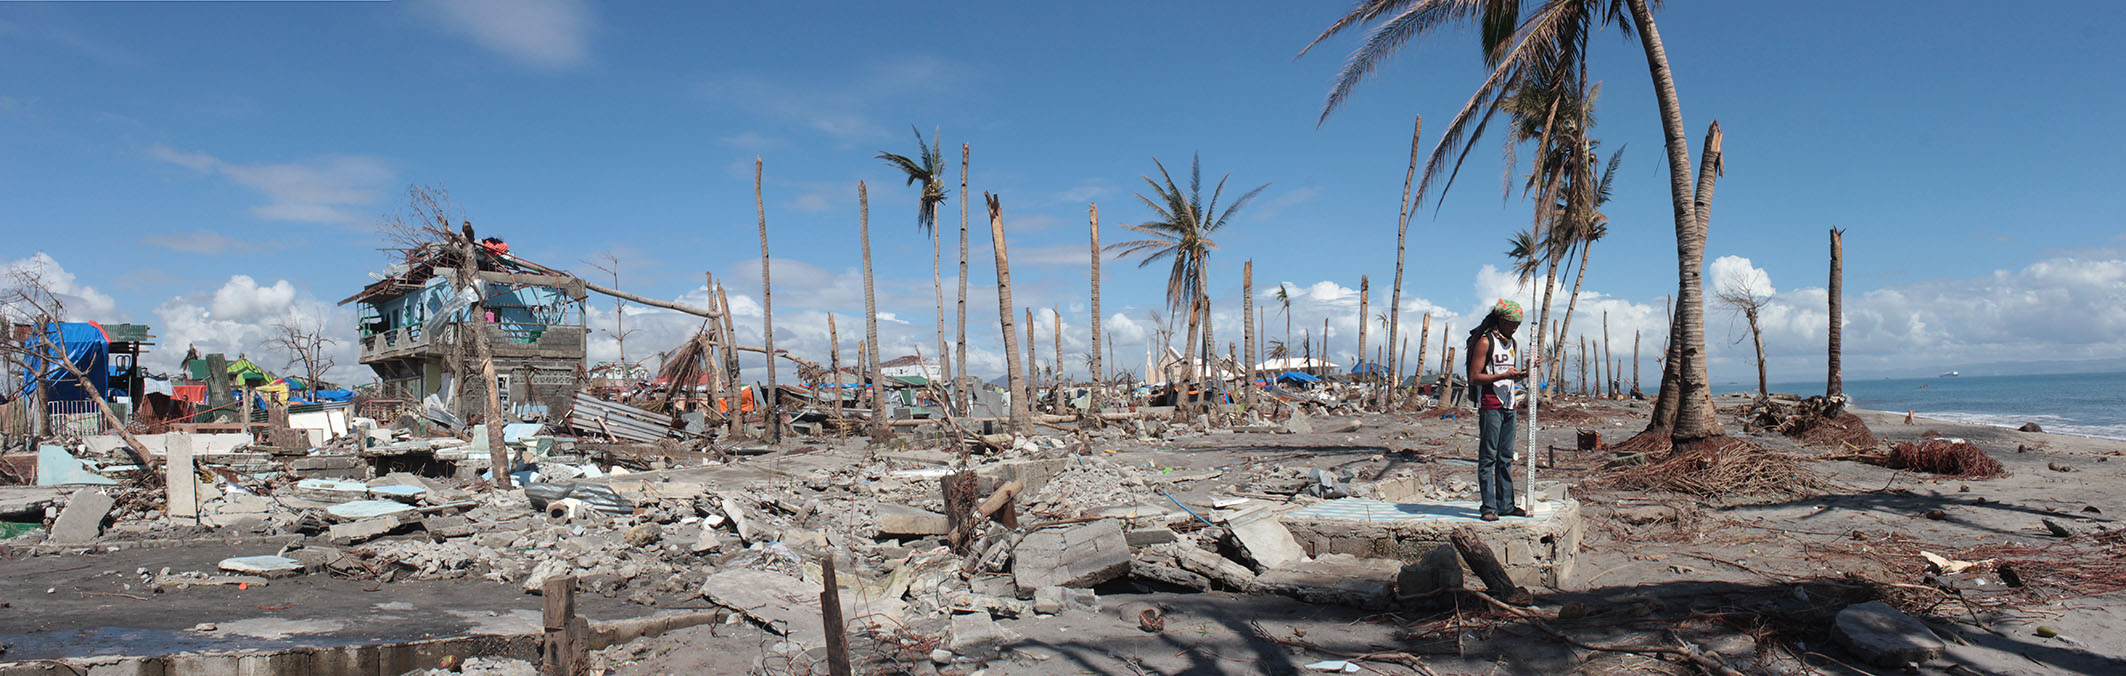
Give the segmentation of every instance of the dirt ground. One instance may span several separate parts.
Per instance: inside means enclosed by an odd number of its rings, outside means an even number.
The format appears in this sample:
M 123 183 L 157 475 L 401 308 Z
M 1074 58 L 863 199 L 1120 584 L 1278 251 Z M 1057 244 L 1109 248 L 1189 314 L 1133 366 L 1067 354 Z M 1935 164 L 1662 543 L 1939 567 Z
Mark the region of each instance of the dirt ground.
M 1680 654 L 1695 653 L 1745 673 L 1876 673 L 1832 640 L 1832 617 L 1850 603 L 1881 599 L 1923 620 L 1948 643 L 1947 654 L 1914 674 L 2126 673 L 2126 549 L 2111 515 L 2125 513 L 2126 442 L 2032 433 L 1863 412 L 1862 417 L 1884 443 L 1917 441 L 1927 432 L 1973 442 L 2006 466 L 2008 476 L 1984 480 L 1947 479 L 1860 462 L 1850 451 L 1806 448 L 1783 437 L 1746 434 L 1738 420 L 1745 400 L 1724 398 L 1722 420 L 1729 434 L 1774 452 L 1796 454 L 1821 489 L 1797 495 L 1683 495 L 1604 489 L 1609 453 L 1570 451 L 1580 428 L 1617 443 L 1645 426 L 1645 402 L 1578 402 L 1543 408 L 1550 423 L 1533 432 L 1543 465 L 1539 479 L 1568 481 L 1589 523 L 1575 578 L 1563 589 L 1537 589 L 1537 606 L 1511 612 L 1467 596 L 1383 612 L 1308 604 L 1271 595 L 1184 592 L 1126 578 L 1100 587 L 1101 610 L 997 620 L 1011 637 L 990 655 L 954 655 L 934 664 L 935 626 L 855 639 L 853 652 L 880 672 L 925 674 L 1278 674 L 1307 672 L 1309 663 L 1348 658 L 1361 670 L 1390 674 L 1698 673 Z M 9 660 L 107 653 L 239 648 L 452 635 L 511 621 L 536 628 L 538 597 L 474 578 L 380 584 L 313 576 L 276 581 L 264 588 L 203 587 L 157 594 L 145 588 L 137 569 L 209 570 L 221 557 L 272 552 L 178 548 L 9 560 L 0 566 L 0 641 Z M 1297 435 L 1226 432 L 1171 436 L 1158 442 L 1092 440 L 1093 452 L 1156 473 L 1159 488 L 1185 500 L 1246 492 L 1252 471 L 1269 466 L 1338 469 L 1375 477 L 1410 466 L 1427 469 L 1439 483 L 1473 482 L 1473 467 L 1447 461 L 1474 459 L 1475 422 L 1464 415 L 1361 414 L 1356 432 Z M 595 653 L 594 668 L 614 676 L 648 674 L 824 673 L 817 653 L 785 655 L 772 633 L 735 619 L 642 639 Z M 864 455 L 858 442 L 745 461 L 770 473 Z M 650 610 L 590 594 L 580 603 L 591 618 L 615 617 Z M 1974 564 L 1958 573 L 1930 573 L 1923 552 Z M 1149 607 L 1164 617 L 1158 632 L 1140 629 L 1138 617 Z M 2064 539 L 2047 530 L 2047 518 L 2074 534 Z M 2004 585 L 2003 567 L 2013 570 L 2023 587 Z M 1316 421 L 1320 430 L 1354 417 Z

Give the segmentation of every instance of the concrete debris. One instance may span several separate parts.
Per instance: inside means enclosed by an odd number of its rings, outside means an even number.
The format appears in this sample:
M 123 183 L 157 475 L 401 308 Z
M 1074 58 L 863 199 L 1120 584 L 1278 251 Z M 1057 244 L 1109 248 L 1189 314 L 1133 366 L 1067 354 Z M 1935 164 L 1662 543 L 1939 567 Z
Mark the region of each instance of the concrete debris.
M 1110 581 L 1128 572 L 1130 565 L 1130 548 L 1118 522 L 1109 518 L 1085 524 L 1041 530 L 1025 535 L 1013 553 L 1013 574 L 1020 590 L 1028 593 L 1047 586 L 1087 587 Z
M 945 516 L 934 512 L 896 504 L 877 504 L 872 508 L 879 535 L 902 538 L 941 535 L 948 533 L 950 529 Z
M 1262 574 L 1255 580 L 1258 590 L 1288 596 L 1311 603 L 1378 609 L 1390 607 L 1393 599 L 1393 588 L 1402 565 L 1394 560 L 1362 558 L 1343 554 L 1331 554 L 1312 560 L 1296 561 Z
M 1465 581 L 1462 564 L 1458 552 L 1450 545 L 1439 545 L 1430 550 L 1416 562 L 1404 565 L 1397 573 L 1395 588 L 1399 597 L 1408 598 L 1444 591 L 1463 588 Z
M 220 569 L 237 573 L 270 578 L 295 576 L 305 571 L 304 563 L 287 557 L 268 555 L 264 556 L 235 557 L 222 560 L 219 564 Z
M 114 498 L 98 490 L 84 489 L 76 492 L 54 522 L 47 542 L 58 544 L 80 544 L 92 542 L 101 534 L 104 522 L 117 504 Z
M 1281 523 L 1269 509 L 1260 507 L 1246 510 L 1223 520 L 1243 553 L 1261 570 L 1281 568 L 1304 559 L 1306 554 L 1289 530 Z

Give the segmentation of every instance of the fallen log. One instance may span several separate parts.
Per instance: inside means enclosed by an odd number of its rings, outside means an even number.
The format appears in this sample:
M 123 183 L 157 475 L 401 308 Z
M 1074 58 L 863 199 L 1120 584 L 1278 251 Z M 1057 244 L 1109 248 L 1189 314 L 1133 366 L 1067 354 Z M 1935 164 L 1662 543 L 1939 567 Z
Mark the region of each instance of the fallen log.
M 1461 526 L 1451 531 L 1450 540 L 1463 559 L 1485 584 L 1488 591 L 1491 595 L 1508 604 L 1525 607 L 1535 604 L 1531 593 L 1514 583 L 1491 549 L 1479 538 L 1474 529 L 1468 526 Z

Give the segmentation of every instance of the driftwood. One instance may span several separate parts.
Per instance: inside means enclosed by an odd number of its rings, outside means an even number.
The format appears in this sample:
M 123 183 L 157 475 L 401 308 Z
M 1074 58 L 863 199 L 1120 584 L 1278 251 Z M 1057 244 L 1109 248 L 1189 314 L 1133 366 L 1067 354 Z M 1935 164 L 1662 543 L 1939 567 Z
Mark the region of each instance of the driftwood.
M 1484 583 L 1491 595 L 1508 604 L 1519 606 L 1530 606 L 1535 603 L 1531 593 L 1512 582 L 1505 569 L 1493 552 L 1477 535 L 1474 529 L 1467 525 L 1455 529 L 1450 535 L 1451 541 L 1466 562 Z

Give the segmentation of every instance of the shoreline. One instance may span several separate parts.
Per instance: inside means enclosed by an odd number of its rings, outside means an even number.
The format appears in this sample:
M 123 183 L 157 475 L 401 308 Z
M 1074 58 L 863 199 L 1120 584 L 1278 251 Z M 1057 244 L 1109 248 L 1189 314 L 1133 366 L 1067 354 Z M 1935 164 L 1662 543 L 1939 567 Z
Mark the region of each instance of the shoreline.
M 1935 417 L 1943 412 L 1932 412 L 1924 414 L 1915 411 L 1911 413 L 1915 426 L 1921 422 L 1944 426 L 1962 426 L 2022 434 L 2036 434 L 2081 439 L 2098 442 L 2106 442 L 2126 447 L 2126 438 L 2105 436 L 2044 428 L 2043 432 L 2029 433 L 2021 432 L 2018 425 L 2013 425 Z M 1891 424 L 1901 424 L 1907 412 L 1863 408 L 1849 405 L 1845 409 L 1865 418 L 1878 417 L 1890 419 Z M 1869 420 L 1871 428 L 1876 425 L 1875 420 Z M 1952 415 L 1985 415 L 1981 414 L 1958 414 L 1951 412 Z M 2042 429 L 2044 423 L 2038 422 Z
M 1860 417 L 1884 443 L 1914 439 L 1920 431 L 1931 429 L 1949 437 L 1960 437 L 1983 446 L 1998 445 L 2010 450 L 2026 444 L 2036 448 L 2101 455 L 2110 454 L 2126 455 L 2126 440 L 2053 431 L 2023 432 L 2013 427 L 1931 418 L 1914 414 L 1912 425 L 1903 424 L 1905 413 L 1848 407 L 1849 411 Z

